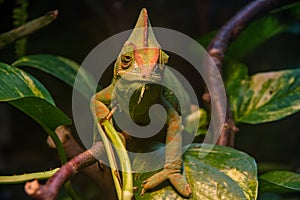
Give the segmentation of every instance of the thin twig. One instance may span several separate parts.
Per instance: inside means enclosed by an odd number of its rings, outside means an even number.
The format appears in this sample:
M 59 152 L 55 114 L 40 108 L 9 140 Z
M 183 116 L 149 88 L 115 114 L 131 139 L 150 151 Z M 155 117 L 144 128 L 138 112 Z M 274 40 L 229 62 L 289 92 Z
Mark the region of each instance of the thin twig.
M 222 63 L 225 52 L 230 42 L 253 20 L 256 16 L 264 11 L 268 10 L 272 8 L 280 2 L 285 2 L 285 0 L 257 0 L 252 2 L 247 5 L 227 22 L 220 30 L 216 35 L 209 45 L 207 49 L 210 55 L 214 61 L 221 73 L 222 73 Z M 229 146 L 234 146 L 234 140 L 235 134 L 238 130 L 233 119 L 232 114 L 230 110 L 230 105 L 228 100 L 227 102 L 226 117 L 224 126 L 220 136 L 217 143 L 218 145 Z M 206 105 L 210 106 L 211 101 L 208 89 L 205 87 L 205 92 L 202 98 Z M 212 85 L 214 88 L 219 86 Z M 215 105 L 218 107 L 219 105 Z
M 52 22 L 57 18 L 58 14 L 58 10 L 53 11 L 49 12 L 43 16 L 36 19 L 34 19 L 8 32 L 2 33 L 0 36 L 0 49 L 4 48 L 7 45 L 15 41 L 32 33 L 46 26 Z

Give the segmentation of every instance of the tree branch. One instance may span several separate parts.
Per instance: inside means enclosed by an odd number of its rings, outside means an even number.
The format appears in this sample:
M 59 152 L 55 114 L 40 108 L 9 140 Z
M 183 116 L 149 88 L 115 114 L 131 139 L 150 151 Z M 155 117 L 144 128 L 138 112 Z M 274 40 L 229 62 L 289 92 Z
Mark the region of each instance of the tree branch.
M 218 68 L 222 74 L 222 63 L 224 56 L 226 50 L 229 44 L 254 18 L 260 13 L 267 10 L 272 8 L 280 2 L 287 2 L 283 0 L 257 0 L 252 2 L 247 5 L 227 22 L 218 32 L 213 39 L 207 48 L 208 52 L 214 61 Z M 238 130 L 233 119 L 232 114 L 230 110 L 230 104 L 227 99 L 227 103 L 226 116 L 225 123 L 222 131 L 217 143 L 218 145 L 229 146 L 234 146 L 234 140 L 235 134 Z M 202 98 L 205 104 L 209 107 L 211 102 L 210 95 L 206 86 L 205 92 Z M 215 86 L 212 84 L 213 88 L 218 86 Z
M 66 180 L 67 180 L 73 175 L 85 167 L 94 163 L 98 161 L 98 159 L 104 156 L 105 154 L 102 142 L 97 142 L 91 148 L 80 154 L 76 156 L 61 167 L 59 171 L 54 174 L 46 183 L 45 185 L 40 184 L 35 180 L 31 182 L 27 182 L 25 186 L 25 191 L 32 197 L 36 199 L 50 200 L 55 199 L 57 195 L 59 190 Z
M 102 163 L 101 161 L 98 162 L 90 165 L 81 170 L 81 172 L 85 174 L 94 181 L 97 185 L 99 189 L 99 193 L 100 193 L 102 197 L 105 197 L 105 199 L 116 199 L 116 190 L 115 190 L 110 168 Z M 56 129 L 56 133 L 60 140 L 62 144 L 68 158 L 69 159 L 70 159 L 79 154 L 85 151 L 78 143 L 74 137 L 73 136 L 70 129 L 65 126 L 60 126 Z M 48 145 L 52 148 L 56 148 L 54 143 L 50 136 L 47 140 Z
M 90 149 L 85 151 L 77 142 L 73 136 L 69 128 L 65 126 L 59 126 L 55 131 L 59 138 L 67 155 L 68 159 L 72 159 L 60 168 L 61 169 L 47 181 L 45 185 L 39 184 L 40 183 L 36 180 L 29 182 L 25 185 L 25 191 L 32 197 L 38 199 L 55 199 L 58 193 L 60 188 L 66 180 L 79 171 L 85 174 L 89 177 L 98 185 L 101 196 L 107 199 L 116 199 L 116 192 L 113 186 L 113 182 L 111 174 L 109 167 L 103 164 L 98 160 L 105 158 L 104 149 L 102 143 L 98 142 Z M 47 140 L 48 145 L 52 148 L 56 148 L 55 144 L 49 136 Z
M 34 19 L 8 32 L 2 33 L 0 36 L 0 49 L 4 48 L 7 45 L 15 41 L 32 33 L 46 26 L 52 22 L 56 19 L 58 15 L 58 11 L 57 10 L 46 13 L 44 16 Z

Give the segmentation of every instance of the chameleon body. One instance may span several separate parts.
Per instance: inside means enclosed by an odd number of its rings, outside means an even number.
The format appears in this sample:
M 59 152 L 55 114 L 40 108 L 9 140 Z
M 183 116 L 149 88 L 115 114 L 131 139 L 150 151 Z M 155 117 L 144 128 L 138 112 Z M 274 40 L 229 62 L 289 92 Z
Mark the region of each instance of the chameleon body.
M 95 113 L 99 122 L 105 118 L 110 112 L 109 105 L 114 105 L 112 101 L 112 94 L 117 100 L 118 104 L 122 104 L 122 99 L 133 92 L 129 106 L 129 115 L 137 125 L 147 125 L 150 121 L 148 113 L 150 107 L 154 104 L 158 103 L 164 106 L 167 114 L 166 127 L 166 137 L 165 164 L 164 169 L 143 182 L 142 196 L 148 190 L 153 188 L 168 180 L 183 197 L 190 197 L 192 193 L 191 189 L 185 178 L 182 174 L 182 163 L 181 154 L 182 138 L 181 134 L 182 128 L 182 123 L 180 114 L 176 110 L 174 103 L 169 100 L 174 98 L 171 93 L 166 94 L 163 89 L 159 84 L 150 84 L 164 80 L 165 66 L 168 60 L 168 55 L 163 51 L 156 40 L 149 21 L 146 9 L 142 9 L 135 27 L 129 38 L 125 43 L 114 65 L 114 73 L 112 81 L 110 85 L 94 95 L 91 100 L 91 104 L 95 109 Z

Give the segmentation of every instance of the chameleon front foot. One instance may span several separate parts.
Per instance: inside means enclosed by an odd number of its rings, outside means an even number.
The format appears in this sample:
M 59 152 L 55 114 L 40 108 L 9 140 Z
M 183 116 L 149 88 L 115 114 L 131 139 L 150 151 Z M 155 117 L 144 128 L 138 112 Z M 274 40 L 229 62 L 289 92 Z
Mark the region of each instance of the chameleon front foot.
M 163 170 L 152 176 L 143 182 L 142 186 L 143 188 L 141 193 L 142 197 L 146 191 L 150 189 L 152 189 L 159 185 L 163 182 L 167 180 L 171 181 L 170 182 L 178 192 L 178 193 L 187 198 L 190 198 L 192 194 L 192 191 L 184 176 L 181 173 L 180 167 L 179 169 L 178 166 L 174 167 L 174 164 L 167 164 Z

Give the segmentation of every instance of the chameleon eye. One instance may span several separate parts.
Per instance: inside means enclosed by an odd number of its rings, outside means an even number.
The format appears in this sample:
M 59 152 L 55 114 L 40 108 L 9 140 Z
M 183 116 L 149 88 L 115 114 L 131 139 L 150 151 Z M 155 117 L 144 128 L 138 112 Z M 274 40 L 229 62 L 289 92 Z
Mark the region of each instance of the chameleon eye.
M 121 65 L 123 69 L 125 69 L 129 68 L 129 67 L 131 64 L 132 60 L 131 56 L 127 55 L 122 55 L 121 58 Z

